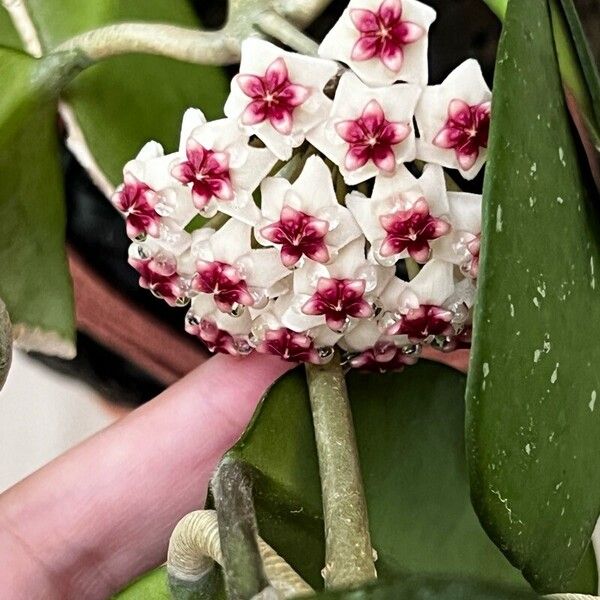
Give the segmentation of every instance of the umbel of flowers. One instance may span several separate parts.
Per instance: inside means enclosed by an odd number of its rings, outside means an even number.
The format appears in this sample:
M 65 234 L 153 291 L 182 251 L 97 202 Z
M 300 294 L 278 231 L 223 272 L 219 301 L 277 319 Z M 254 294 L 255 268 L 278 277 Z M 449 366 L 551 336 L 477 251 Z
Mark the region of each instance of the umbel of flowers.
M 184 114 L 179 150 L 167 155 L 158 143 L 150 141 L 124 169 L 124 180 L 112 200 L 124 216 L 131 241 L 129 262 L 139 273 L 140 285 L 173 306 L 188 306 L 185 330 L 203 341 L 211 351 L 242 355 L 257 352 L 277 355 L 292 361 L 318 363 L 327 361 L 338 344 L 351 367 L 380 370 L 399 369 L 416 361 L 423 345 L 432 344 L 447 351 L 468 343 L 478 267 L 481 226 L 481 196 L 447 189 L 445 168 L 456 169 L 465 180 L 475 177 L 485 162 L 492 96 L 474 59 L 462 63 L 439 85 L 428 85 L 427 52 L 429 29 L 436 11 L 416 0 L 353 0 L 319 47 L 319 58 L 288 52 L 257 38 L 243 43 L 241 65 L 224 108 L 226 118 L 208 122 L 200 110 L 190 109 Z

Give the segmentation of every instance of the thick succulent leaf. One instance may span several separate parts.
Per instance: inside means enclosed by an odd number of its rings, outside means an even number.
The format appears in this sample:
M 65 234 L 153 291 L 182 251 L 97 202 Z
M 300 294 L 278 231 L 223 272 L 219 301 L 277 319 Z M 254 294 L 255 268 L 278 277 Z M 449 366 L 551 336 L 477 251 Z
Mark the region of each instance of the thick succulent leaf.
M 21 49 L 22 45 L 18 35 L 13 25 L 8 12 L 4 8 L 0 6 L 0 46 L 16 49 Z
M 348 381 L 369 512 L 373 544 L 379 555 L 377 566 L 380 576 L 402 573 L 443 574 L 480 577 L 527 587 L 524 581 L 486 536 L 480 526 L 469 501 L 463 434 L 464 412 L 464 376 L 440 365 L 423 362 L 401 374 L 375 375 L 351 374 Z M 253 467 L 256 479 L 254 493 L 261 536 L 277 550 L 315 587 L 321 586 L 320 571 L 324 564 L 324 542 L 319 478 L 312 422 L 303 371 L 299 369 L 281 379 L 268 394 L 247 432 L 231 452 Z
M 65 222 L 62 175 L 59 163 L 56 130 L 56 100 L 53 94 L 54 85 L 63 68 L 59 61 L 37 61 L 17 51 L 0 48 L 0 80 L 3 84 L 0 100 L 0 295 L 6 304 L 12 321 L 15 338 L 25 347 L 63 356 L 74 356 L 74 324 L 71 282 L 67 266 L 64 245 Z
M 600 406 L 595 405 L 600 386 L 600 349 L 594 341 L 600 334 L 600 289 L 595 277 L 600 263 L 597 216 L 592 211 L 563 96 L 554 47 L 547 0 L 510 1 L 497 61 L 489 155 L 484 192 L 484 232 L 474 339 L 467 395 L 467 444 L 473 500 L 482 523 L 494 541 L 539 591 L 557 592 L 569 589 L 569 582 L 586 549 L 600 509 L 600 475 L 596 466 L 600 448 Z
M 591 99 L 591 108 L 595 117 L 596 126 L 600 126 L 600 77 L 596 63 L 589 46 L 576 8 L 574 4 L 573 0 L 560 0 L 570 31 L 587 85 Z
M 164 566 L 149 572 L 133 582 L 123 590 L 113 597 L 114 600 L 173 600 L 168 585 L 166 569 Z
M 161 57 L 145 55 L 130 55 L 110 59 L 89 69 L 78 77 L 64 93 L 64 98 L 72 107 L 88 145 L 101 170 L 115 183 L 121 181 L 123 164 L 134 156 L 143 144 L 150 139 L 158 140 L 170 149 L 176 149 L 182 114 L 187 107 L 194 106 L 203 109 L 209 119 L 221 116 L 223 103 L 228 91 L 228 81 L 222 69 L 182 63 Z M 198 23 L 187 0 L 154 0 L 119 2 L 112 0 L 95 0 L 89 3 L 78 0 L 27 0 L 30 12 L 45 49 L 51 49 L 64 40 L 84 31 L 118 21 L 156 21 L 196 27 Z

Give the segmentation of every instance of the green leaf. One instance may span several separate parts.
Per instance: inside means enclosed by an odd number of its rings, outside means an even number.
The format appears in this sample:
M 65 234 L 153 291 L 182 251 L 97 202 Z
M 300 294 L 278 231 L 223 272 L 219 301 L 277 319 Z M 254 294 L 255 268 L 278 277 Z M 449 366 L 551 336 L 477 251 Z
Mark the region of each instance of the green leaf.
M 15 49 L 22 49 L 22 44 L 16 31 L 12 23 L 12 21 L 7 10 L 0 6 L 0 46 Z
M 90 68 L 80 75 L 64 93 L 64 98 L 73 108 L 86 140 L 98 165 L 113 183 L 121 182 L 123 165 L 135 155 L 146 141 L 153 139 L 162 143 L 170 150 L 177 147 L 182 114 L 190 106 L 201 108 L 209 119 L 222 116 L 222 107 L 228 92 L 228 81 L 223 69 L 187 64 L 156 56 L 143 55 L 131 55 L 112 58 Z M 142 2 L 116 2 L 112 0 L 95 0 L 89 3 L 78 0 L 28 0 L 28 6 L 44 47 L 48 50 L 76 34 L 108 24 L 121 21 L 157 21 L 193 27 L 199 26 L 189 4 L 184 0 L 146 0 Z
M 113 597 L 114 600 L 172 600 L 171 594 L 168 587 L 167 573 L 165 567 L 161 567 L 147 573 L 133 582 L 123 590 Z
M 587 86 L 591 101 L 591 110 L 594 114 L 596 127 L 600 126 L 600 77 L 596 63 L 590 49 L 580 20 L 576 9 L 573 0 L 560 0 L 570 31 L 573 43 L 575 47 Z
M 74 356 L 74 324 L 72 291 L 64 247 L 65 221 L 62 176 L 59 162 L 56 129 L 56 99 L 54 92 L 56 82 L 69 72 L 69 57 L 58 57 L 49 61 L 39 61 L 17 51 L 0 48 L 0 80 L 3 84 L 0 100 L 0 237 L 0 295 L 6 304 L 12 321 L 15 338 L 28 348 L 65 356 Z
M 484 232 L 474 339 L 467 394 L 467 448 L 474 505 L 489 535 L 538 591 L 556 592 L 568 590 L 569 582 L 587 547 L 600 509 L 600 474 L 595 466 L 600 450 L 600 405 L 595 404 L 600 387 L 600 349 L 594 341 L 600 336 L 600 283 L 595 280 L 600 263 L 597 218 L 592 211 L 562 92 L 547 0 L 510 1 L 497 60 L 489 155 L 484 191 Z
M 352 591 L 331 591 L 319 594 L 315 597 L 321 600 L 534 600 L 540 597 L 532 593 L 520 591 L 513 588 L 488 584 L 474 581 L 441 579 L 427 579 L 420 577 L 410 577 L 406 579 L 384 582 L 378 582 Z
M 375 375 L 351 374 L 348 381 L 368 506 L 373 544 L 379 555 L 376 565 L 380 576 L 407 573 L 482 577 L 492 581 L 528 586 L 485 535 L 470 504 L 464 450 L 464 376 L 441 365 L 423 362 L 399 374 Z M 321 586 L 320 571 L 324 564 L 324 541 L 319 478 L 312 422 L 303 371 L 299 369 L 282 378 L 270 391 L 244 436 L 231 452 L 252 467 L 255 473 L 254 491 L 260 535 L 294 566 L 313 587 Z

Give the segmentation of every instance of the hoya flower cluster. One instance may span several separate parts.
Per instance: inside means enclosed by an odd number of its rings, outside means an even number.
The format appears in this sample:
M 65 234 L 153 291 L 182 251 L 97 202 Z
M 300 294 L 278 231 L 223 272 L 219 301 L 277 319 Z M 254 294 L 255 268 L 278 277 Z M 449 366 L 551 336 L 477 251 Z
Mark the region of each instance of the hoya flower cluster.
M 166 156 L 161 145 L 150 141 L 124 169 L 124 182 L 112 200 L 125 217 L 132 243 L 129 262 L 139 272 L 140 284 L 173 306 L 188 306 L 185 329 L 205 343 L 209 350 L 239 355 L 255 352 L 274 354 L 293 361 L 319 363 L 328 360 L 338 344 L 352 367 L 381 370 L 398 368 L 414 362 L 425 343 L 450 350 L 468 342 L 479 259 L 481 196 L 447 189 L 443 167 L 457 169 L 466 180 L 475 177 L 485 161 L 492 98 L 476 60 L 466 60 L 440 85 L 427 86 L 427 35 L 436 11 L 416 0 L 353 0 L 321 44 L 318 58 L 288 52 L 257 38 L 243 43 L 241 65 L 224 108 L 226 118 L 208 122 L 197 108 L 184 114 L 179 150 Z

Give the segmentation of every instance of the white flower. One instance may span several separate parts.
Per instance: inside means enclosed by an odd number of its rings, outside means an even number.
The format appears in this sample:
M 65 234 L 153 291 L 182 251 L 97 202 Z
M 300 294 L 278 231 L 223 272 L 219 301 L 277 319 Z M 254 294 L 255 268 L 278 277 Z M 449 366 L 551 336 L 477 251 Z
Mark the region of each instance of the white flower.
M 321 263 L 328 263 L 341 248 L 360 235 L 360 230 L 349 211 L 338 203 L 335 193 L 329 169 L 321 158 L 313 156 L 307 160 L 301 173 L 293 184 L 281 177 L 266 178 L 261 185 L 261 203 L 262 219 L 259 226 L 255 230 L 255 236 L 261 244 L 274 246 L 280 250 L 282 263 L 289 268 L 302 262 L 305 257 Z
M 287 291 L 287 284 L 283 280 L 289 276 L 289 271 L 281 264 L 277 250 L 272 248 L 255 250 L 251 248 L 251 226 L 231 218 L 217 231 L 206 229 L 197 230 L 192 235 L 193 240 L 185 269 L 194 271 L 190 289 L 197 293 L 209 295 L 218 309 L 223 312 L 234 316 L 244 312 L 244 308 L 260 308 L 265 306 L 269 299 Z
M 452 264 L 434 259 L 427 263 L 414 279 L 409 282 L 405 282 L 397 278 L 392 280 L 381 295 L 384 306 L 396 306 L 396 313 L 391 315 L 391 320 L 384 328 L 387 335 L 406 335 L 410 341 L 415 343 L 426 342 L 435 336 L 451 336 L 454 332 L 452 321 L 455 315 L 445 304 L 452 295 L 455 289 Z
M 225 114 L 236 120 L 250 132 L 258 136 L 275 155 L 282 160 L 290 159 L 292 148 L 299 146 L 304 141 L 306 132 L 319 123 L 326 115 L 328 100 L 323 91 L 326 84 L 337 73 L 338 66 L 335 62 L 287 52 L 265 41 L 252 38 L 243 41 L 240 72 L 232 81 L 230 94 L 224 108 Z
M 207 122 L 203 114 L 193 113 L 195 127 L 190 129 L 191 116 L 182 133 L 182 140 L 178 156 L 171 166 L 171 174 L 182 184 L 191 190 L 192 201 L 197 211 L 206 216 L 210 216 L 219 211 L 251 224 L 256 223 L 260 213 L 251 195 L 278 160 L 267 148 L 255 148 L 248 145 L 248 137 L 233 120 L 225 119 Z
M 491 101 L 491 93 L 483 77 L 480 66 L 476 60 L 469 59 L 456 68 L 445 80 L 442 84 L 425 88 L 416 109 L 415 114 L 420 135 L 417 141 L 417 158 L 422 160 L 439 164 L 445 167 L 458 169 L 465 179 L 473 179 L 481 169 L 486 159 L 490 119 Z
M 437 239 L 446 235 L 450 230 L 448 219 L 449 208 L 443 171 L 441 167 L 427 164 L 421 177 L 417 179 L 402 165 L 393 177 L 376 177 L 371 200 L 356 192 L 347 196 L 346 205 L 353 214 L 371 246 L 371 251 L 375 260 L 385 266 L 393 265 L 400 259 L 411 257 L 419 263 L 425 263 L 429 258 Z
M 462 274 L 467 277 L 475 279 L 478 275 L 481 231 L 481 224 L 482 196 L 478 194 L 473 194 L 462 192 L 447 192 L 450 209 L 450 220 L 452 227 L 450 234 L 441 238 L 433 247 L 433 257 L 450 262 L 459 266 Z
M 420 87 L 410 84 L 400 84 L 378 88 L 369 88 L 350 72 L 346 72 L 341 78 L 327 120 L 307 134 L 307 139 L 339 167 L 346 182 L 350 185 L 358 183 L 379 174 L 393 175 L 399 163 L 413 160 L 415 156 L 415 137 L 412 122 L 415 106 L 420 94 Z
M 428 39 L 428 30 L 436 15 L 436 11 L 424 4 L 415 0 L 351 0 L 341 17 L 324 39 L 319 48 L 319 56 L 335 59 L 345 63 L 368 85 L 387 85 L 399 80 L 426 86 L 428 75 L 427 59 Z
M 127 163 L 123 169 L 124 183 L 117 188 L 111 200 L 114 206 L 122 212 L 126 220 L 128 235 L 132 238 L 143 238 L 146 234 L 159 240 L 163 246 L 169 246 L 170 242 L 166 238 L 170 237 L 189 222 L 196 213 L 189 190 L 183 187 L 170 173 L 170 165 L 176 159 L 177 153 L 165 155 L 163 148 L 159 143 L 152 141 L 145 144 L 136 157 Z M 188 109 L 183 117 L 181 134 L 183 143 L 193 127 L 198 123 L 202 113 L 196 109 Z
M 282 321 L 285 326 L 294 331 L 304 331 L 324 325 L 336 333 L 342 334 L 361 319 L 373 317 L 374 311 L 372 303 L 380 291 L 393 276 L 394 270 L 372 265 L 365 259 L 364 250 L 365 238 L 360 237 L 345 246 L 334 261 L 327 266 L 308 260 L 304 266 L 294 272 L 294 299 L 289 308 L 282 316 Z

